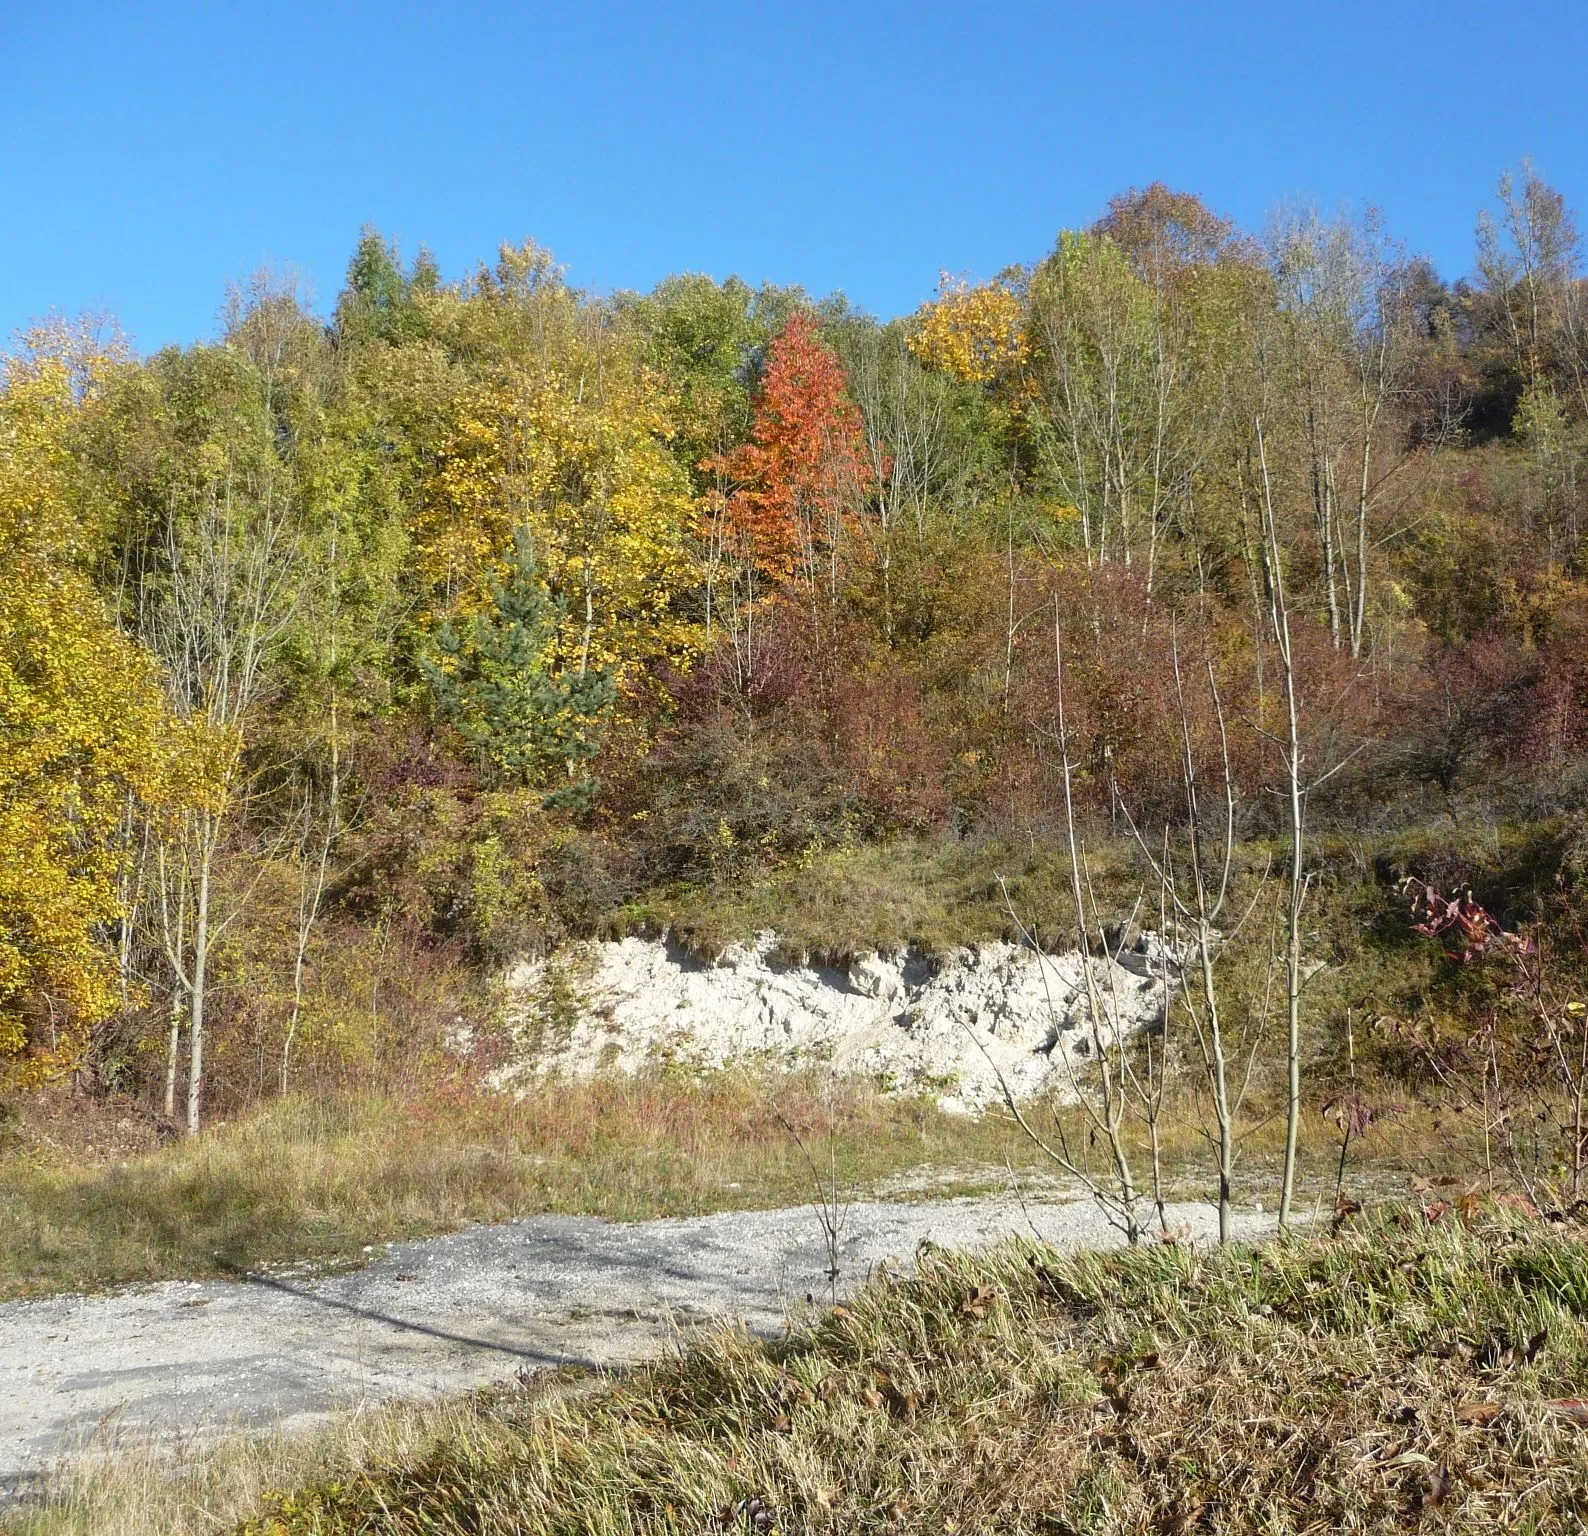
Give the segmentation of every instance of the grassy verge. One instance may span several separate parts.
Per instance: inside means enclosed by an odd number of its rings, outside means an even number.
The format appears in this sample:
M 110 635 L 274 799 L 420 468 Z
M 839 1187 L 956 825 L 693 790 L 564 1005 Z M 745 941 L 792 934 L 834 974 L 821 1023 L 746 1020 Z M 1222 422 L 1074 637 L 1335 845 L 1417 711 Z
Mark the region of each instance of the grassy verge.
M 1176 1245 L 1070 1256 L 1014 1244 L 980 1258 L 933 1252 L 913 1278 L 883 1277 L 850 1302 L 773 1343 L 722 1330 L 677 1359 L 624 1375 L 596 1392 L 572 1397 L 512 1389 L 372 1423 L 367 1432 L 282 1453 L 243 1453 L 249 1498 L 274 1464 L 284 1489 L 253 1508 L 248 1536 L 766 1531 L 1057 1532 L 1574 1531 L 1588 1515 L 1588 1410 L 1575 1400 L 1588 1369 L 1588 1255 L 1579 1232 L 1489 1210 L 1469 1211 L 1470 1229 L 1405 1208 L 1338 1235 L 1202 1254 Z M 212 1453 L 188 1503 L 208 1502 L 210 1526 L 177 1508 L 172 1482 L 101 1475 L 97 1492 L 63 1485 L 16 1526 L 26 1536 L 211 1530 L 245 1506 Z M 137 1487 L 147 1515 L 132 1512 L 113 1489 Z
M 278 1490 L 335 1481 L 356 1470 L 405 1464 L 425 1457 L 473 1429 L 493 1398 L 479 1394 L 439 1402 L 399 1403 L 347 1414 L 319 1432 L 279 1433 L 261 1430 L 195 1437 L 171 1444 L 100 1428 L 81 1454 L 44 1475 L 17 1504 L 0 1513 L 0 1536 L 216 1536 L 257 1515 Z
M 842 1197 L 918 1198 L 1006 1189 L 1012 1173 L 1027 1190 L 1083 1193 L 1040 1155 L 997 1106 L 979 1121 L 942 1113 L 926 1100 L 889 1098 L 860 1081 L 797 1075 L 653 1075 L 541 1086 L 522 1099 L 464 1091 L 415 1097 L 290 1098 L 187 1141 L 127 1156 L 25 1143 L 0 1157 L 0 1299 L 221 1273 L 283 1261 L 359 1262 L 367 1244 L 444 1233 L 466 1224 L 544 1213 L 581 1214 L 624 1220 L 801 1204 L 813 1197 L 812 1169 L 791 1131 L 797 1131 L 827 1179 L 832 1156 Z M 1412 1108 L 1353 1146 L 1345 1190 L 1369 1198 L 1404 1189 L 1408 1174 L 1466 1176 L 1477 1162 L 1469 1128 L 1441 1128 L 1437 1111 Z M 1211 1185 L 1207 1139 L 1193 1102 L 1178 1101 L 1160 1129 L 1168 1198 L 1201 1198 Z M 1245 1127 L 1240 1188 L 1244 1199 L 1274 1199 L 1284 1123 L 1272 1115 Z M 1334 1128 L 1309 1111 L 1302 1144 L 1302 1207 L 1333 1208 L 1337 1155 Z M 1074 1110 L 1063 1112 L 1072 1148 L 1105 1171 L 1104 1149 Z M 1138 1178 L 1145 1179 L 1149 1155 L 1133 1127 Z
M 288 1099 L 198 1138 L 111 1163 L 12 1153 L 0 1162 L 0 1297 L 225 1271 L 281 1259 L 355 1259 L 367 1243 L 448 1231 L 466 1223 L 548 1212 L 587 1214 L 623 1220 L 800 1203 L 811 1196 L 811 1173 L 787 1126 L 794 1126 L 825 1163 L 831 1134 L 842 1186 L 862 1190 L 913 1172 L 921 1189 L 983 1186 L 1000 1178 L 1005 1160 L 1028 1166 L 1032 1155 L 1006 1124 L 945 1116 L 925 1102 L 887 1098 L 859 1083 L 830 1086 L 820 1078 L 719 1075 L 701 1079 L 656 1075 L 541 1088 L 522 1100 L 464 1092 L 413 1098 Z

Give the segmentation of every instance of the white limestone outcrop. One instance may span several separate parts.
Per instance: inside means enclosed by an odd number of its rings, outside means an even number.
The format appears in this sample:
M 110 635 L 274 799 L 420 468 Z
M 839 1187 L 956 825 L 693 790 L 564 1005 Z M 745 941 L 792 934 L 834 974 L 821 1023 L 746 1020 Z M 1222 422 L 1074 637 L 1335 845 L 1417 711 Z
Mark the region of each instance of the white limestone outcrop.
M 552 961 L 574 1002 L 557 1024 L 547 1022 L 548 961 L 524 962 L 506 976 L 509 1004 L 525 1049 L 497 1077 L 502 1086 L 539 1074 L 587 1077 L 603 1070 L 631 1071 L 658 1061 L 713 1068 L 746 1062 L 781 1068 L 817 1065 L 877 1079 L 894 1091 L 934 1091 L 945 1108 L 974 1113 L 1002 1097 L 999 1074 L 1018 1099 L 1049 1092 L 1072 1097 L 1100 1038 L 1105 1044 L 1160 1025 L 1177 970 L 1152 933 L 1115 959 L 1066 954 L 1042 957 L 1008 942 L 969 947 L 932 963 L 917 954 L 861 956 L 848 970 L 774 962 L 775 935 L 764 933 L 751 945 L 733 946 L 714 963 L 704 963 L 663 939 L 633 938 L 582 945 Z M 1100 1018 L 1094 1028 L 1083 966 L 1091 968 Z

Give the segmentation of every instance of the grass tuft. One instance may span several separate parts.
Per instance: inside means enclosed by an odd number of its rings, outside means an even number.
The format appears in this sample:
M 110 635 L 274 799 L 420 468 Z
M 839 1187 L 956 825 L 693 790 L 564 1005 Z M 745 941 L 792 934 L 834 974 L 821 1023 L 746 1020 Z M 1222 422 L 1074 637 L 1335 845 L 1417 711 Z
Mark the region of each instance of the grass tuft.
M 1203 1255 L 1174 1245 L 1069 1257 L 1021 1244 L 984 1258 L 931 1254 L 917 1278 L 885 1280 L 779 1345 L 724 1331 L 682 1360 L 638 1373 L 595 1400 L 500 1411 L 410 1462 L 284 1497 L 247 1528 L 255 1536 L 380 1532 L 697 1532 L 706 1530 L 1024 1532 L 1404 1530 L 1410 1526 L 1479 1531 L 1557 1528 L 1588 1510 L 1588 1432 L 1554 1403 L 1575 1397 L 1588 1364 L 1588 1257 L 1579 1243 L 1541 1229 L 1444 1230 L 1415 1215 L 1338 1238 Z

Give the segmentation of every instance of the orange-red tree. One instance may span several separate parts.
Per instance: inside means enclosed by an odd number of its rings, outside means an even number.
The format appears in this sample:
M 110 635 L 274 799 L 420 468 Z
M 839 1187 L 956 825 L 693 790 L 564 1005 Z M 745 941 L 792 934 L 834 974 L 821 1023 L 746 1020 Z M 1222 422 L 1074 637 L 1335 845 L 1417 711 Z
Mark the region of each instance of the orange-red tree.
M 844 541 L 854 530 L 865 499 L 874 491 L 874 474 L 866 458 L 861 414 L 850 396 L 843 367 L 809 315 L 797 312 L 769 348 L 749 441 L 706 467 L 722 471 L 735 487 L 718 508 L 726 532 L 740 558 L 777 584 L 800 583 L 813 603 L 825 587 L 830 598 L 837 594 Z

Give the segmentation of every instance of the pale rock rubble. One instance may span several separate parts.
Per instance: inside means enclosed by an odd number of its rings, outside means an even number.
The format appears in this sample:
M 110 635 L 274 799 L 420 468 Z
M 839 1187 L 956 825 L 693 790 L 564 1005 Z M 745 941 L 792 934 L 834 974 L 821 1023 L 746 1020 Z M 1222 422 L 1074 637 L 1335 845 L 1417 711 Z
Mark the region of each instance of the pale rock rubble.
M 545 1029 L 539 1017 L 548 982 L 547 961 L 523 962 L 505 978 L 525 1049 L 497 1078 L 503 1087 L 543 1074 L 586 1078 L 602 1070 L 631 1071 L 658 1061 L 709 1068 L 749 1062 L 783 1068 L 829 1064 L 835 1071 L 875 1078 L 897 1092 L 934 1091 L 945 1109 L 975 1113 L 1002 1097 L 999 1073 L 1018 1099 L 1049 1093 L 1072 1097 L 1096 1050 L 1083 966 L 1091 966 L 1105 1044 L 1160 1025 L 1177 970 L 1154 935 L 1146 934 L 1118 957 L 1044 956 L 1005 942 L 962 949 L 934 963 L 917 954 L 861 956 L 848 970 L 774 962 L 775 935 L 763 932 L 752 945 L 733 946 L 714 963 L 704 963 L 664 939 L 636 938 L 588 944 L 557 958 L 577 1000 L 571 1027 Z

